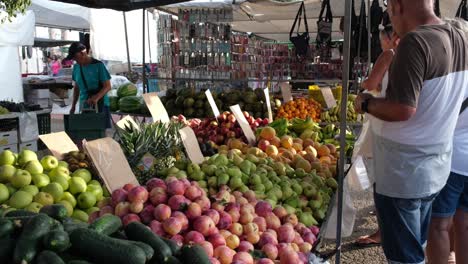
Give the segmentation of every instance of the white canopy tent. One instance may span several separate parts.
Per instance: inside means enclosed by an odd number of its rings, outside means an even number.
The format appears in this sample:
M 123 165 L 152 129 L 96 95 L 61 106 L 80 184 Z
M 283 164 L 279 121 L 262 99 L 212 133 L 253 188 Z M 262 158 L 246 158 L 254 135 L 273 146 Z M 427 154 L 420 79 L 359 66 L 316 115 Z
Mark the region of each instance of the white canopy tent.
M 289 40 L 289 33 L 300 5 L 301 1 L 288 3 L 271 0 L 242 1 L 235 1 L 234 6 L 232 1 L 224 0 L 197 0 L 183 3 L 165 6 L 163 9 L 176 13 L 178 8 L 200 8 L 205 7 L 209 8 L 227 6 L 233 6 L 234 12 L 234 20 L 232 24 L 234 30 L 242 32 L 251 32 L 261 37 L 281 41 L 285 41 Z M 305 0 L 306 13 L 308 18 L 309 32 L 312 33 L 311 39 L 314 39 L 317 31 L 317 27 L 316 23 L 319 16 L 322 0 Z M 345 0 L 330 0 L 332 11 L 334 17 L 333 26 L 333 39 L 342 39 L 343 37 L 339 29 L 339 18 L 344 17 L 345 4 Z M 454 17 L 460 1 L 458 0 L 441 0 L 440 5 L 441 13 L 443 17 Z M 357 15 L 359 15 L 361 0 L 355 0 L 355 10 Z M 384 7 L 382 0 L 380 0 L 381 7 Z M 366 4 L 370 0 L 365 0 Z

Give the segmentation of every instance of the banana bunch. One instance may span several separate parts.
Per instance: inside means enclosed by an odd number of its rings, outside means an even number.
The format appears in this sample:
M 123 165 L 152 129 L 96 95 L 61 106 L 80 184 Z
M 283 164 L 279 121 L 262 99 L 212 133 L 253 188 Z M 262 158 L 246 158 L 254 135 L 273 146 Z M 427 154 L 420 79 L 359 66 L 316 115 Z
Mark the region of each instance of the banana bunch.
M 321 112 L 321 121 L 324 122 L 328 122 L 330 123 L 335 122 L 339 122 L 340 120 L 341 108 L 341 102 L 338 101 L 336 106 L 325 112 Z M 349 122 L 356 122 L 360 120 L 360 116 L 359 114 L 355 112 L 353 101 L 348 101 L 347 104 L 347 111 L 346 120 Z
M 315 131 L 316 131 L 320 130 L 320 126 L 316 123 L 309 117 L 306 117 L 308 118 L 304 120 L 299 118 L 294 118 L 291 122 L 289 129 L 299 134 L 303 133 L 305 130 L 309 129 Z
M 324 127 L 322 127 L 321 132 L 321 139 L 322 141 L 330 139 L 335 139 L 336 136 L 339 135 L 339 128 L 338 128 L 333 124 L 329 124 Z

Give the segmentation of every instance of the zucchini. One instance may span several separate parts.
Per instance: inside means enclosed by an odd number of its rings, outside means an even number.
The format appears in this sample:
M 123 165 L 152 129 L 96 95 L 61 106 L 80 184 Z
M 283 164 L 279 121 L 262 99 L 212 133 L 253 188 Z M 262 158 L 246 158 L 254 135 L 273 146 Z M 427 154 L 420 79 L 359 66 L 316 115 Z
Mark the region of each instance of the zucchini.
M 64 205 L 60 204 L 55 204 L 51 205 L 47 205 L 43 207 L 40 209 L 40 213 L 43 213 L 59 221 L 63 221 L 68 216 L 68 212 Z
M 71 261 L 70 261 L 66 264 L 93 264 L 93 263 L 83 260 L 73 260 Z
M 77 221 L 71 218 L 67 218 L 62 221 L 64 229 L 68 234 L 71 234 L 75 229 L 80 228 L 87 228 L 88 226 L 88 224 L 80 221 Z
M 76 251 L 81 256 L 94 262 L 99 263 L 128 264 L 146 264 L 146 256 L 143 250 L 137 246 L 124 240 L 115 239 L 99 233 L 94 230 L 86 228 L 78 228 L 73 231 L 70 236 L 70 240 L 72 244 L 72 249 Z
M 39 254 L 35 263 L 38 264 L 65 264 L 65 263 L 55 252 L 47 250 L 46 250 L 44 251 L 43 251 Z
M 3 237 L 5 238 L 0 238 L 0 263 L 11 263 L 11 260 L 12 254 L 14 250 L 16 241 L 15 240 L 15 239 L 8 237 Z
M 187 264 L 191 263 L 194 264 L 209 264 L 211 263 L 208 256 L 202 247 L 197 245 L 186 245 L 181 248 L 181 253 L 179 259 L 180 259 L 182 263 Z
M 13 263 L 21 263 L 24 261 L 29 264 L 33 260 L 37 253 L 42 237 L 49 232 L 51 227 L 53 223 L 53 219 L 44 214 L 38 214 L 32 218 L 24 225 L 23 230 L 20 235 L 17 241 L 13 256 Z
M 119 231 L 114 233 L 110 236 L 117 239 L 128 240 L 128 239 L 123 231 Z
M 167 261 L 166 264 L 182 264 L 182 262 L 174 256 L 170 256 Z
M 11 235 L 14 231 L 15 228 L 13 222 L 9 220 L 5 219 L 0 219 L 0 238 L 3 237 L 5 237 Z
M 131 240 L 143 242 L 151 246 L 154 250 L 154 254 L 153 259 L 162 263 L 164 263 L 172 254 L 171 250 L 163 240 L 158 236 L 153 233 L 148 227 L 141 223 L 137 222 L 132 222 L 125 227 L 125 233 L 127 237 Z
M 29 216 L 33 216 L 37 215 L 37 213 L 26 210 L 19 209 L 17 210 L 11 211 L 6 213 L 4 216 L 7 217 L 18 217 Z
M 90 223 L 89 228 L 94 230 L 101 234 L 108 235 L 110 235 L 116 232 L 122 228 L 122 223 L 121 219 L 117 216 L 108 214 L 101 217 L 97 219 L 91 224 Z
M 53 230 L 46 234 L 43 238 L 43 247 L 47 249 L 56 252 L 62 252 L 69 248 L 71 246 L 70 243 L 69 235 L 65 231 L 59 230 Z
M 138 241 L 128 241 L 131 243 L 137 246 L 144 251 L 145 255 L 146 255 L 146 259 L 147 261 L 152 259 L 153 255 L 154 255 L 154 251 L 152 247 L 145 243 Z
M 173 240 L 167 238 L 161 237 L 161 238 L 168 246 L 171 249 L 172 255 L 177 255 L 180 251 L 181 247 Z

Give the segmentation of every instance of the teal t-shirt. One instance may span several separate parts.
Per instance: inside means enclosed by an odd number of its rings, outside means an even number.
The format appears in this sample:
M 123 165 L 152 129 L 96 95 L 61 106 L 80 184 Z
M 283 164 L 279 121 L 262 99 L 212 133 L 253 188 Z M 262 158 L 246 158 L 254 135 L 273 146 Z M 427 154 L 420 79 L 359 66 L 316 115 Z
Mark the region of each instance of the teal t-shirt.
M 74 65 L 72 75 L 73 81 L 76 82 L 80 90 L 80 104 L 84 104 L 88 98 L 88 94 L 94 94 L 98 90 L 100 86 L 99 84 L 111 79 L 110 75 L 104 64 L 100 61 L 93 58 L 90 64 L 83 67 L 77 64 Z M 110 105 L 109 98 L 107 94 L 103 98 L 105 107 Z M 80 68 L 82 68 L 84 77 L 86 81 L 87 85 L 85 85 L 82 77 Z M 94 92 L 89 93 L 89 90 Z

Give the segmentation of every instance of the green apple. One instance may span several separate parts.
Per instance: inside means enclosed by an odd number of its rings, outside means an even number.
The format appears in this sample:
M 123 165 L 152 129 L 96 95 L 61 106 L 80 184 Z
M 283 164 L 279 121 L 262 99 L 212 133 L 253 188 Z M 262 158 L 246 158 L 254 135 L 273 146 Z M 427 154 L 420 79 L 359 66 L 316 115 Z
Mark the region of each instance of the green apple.
M 13 177 L 16 172 L 16 168 L 14 166 L 7 164 L 0 166 L 0 182 L 2 183 L 6 183 L 10 182 L 12 177 Z
M 54 199 L 52 195 L 48 193 L 44 192 L 38 192 L 34 197 L 34 202 L 42 204 L 44 206 L 48 205 L 52 205 L 54 203 Z
M 44 170 L 41 164 L 38 160 L 31 160 L 25 165 L 24 169 L 28 171 L 31 174 L 42 174 Z
M 47 186 L 43 187 L 41 191 L 51 194 L 54 199 L 54 202 L 59 202 L 63 194 L 63 188 L 59 183 L 53 182 L 49 184 Z
M 49 155 L 45 156 L 41 159 L 41 164 L 45 170 L 49 171 L 58 167 L 59 162 L 56 157 Z
M 25 149 L 21 151 L 18 156 L 18 162 L 19 166 L 23 167 L 24 166 L 30 161 L 34 160 L 38 160 L 37 154 L 31 150 Z
M 85 181 L 83 178 L 79 177 L 72 177 L 70 180 L 70 193 L 74 194 L 74 195 L 76 194 L 85 192 L 87 190 L 87 186 Z M 92 185 L 90 186 L 94 186 L 96 185 Z
M 67 201 L 71 204 L 73 208 L 76 206 L 77 202 L 74 196 L 69 192 L 64 192 L 62 196 L 61 201 Z
M 51 178 L 52 182 L 54 182 L 59 183 L 62 187 L 64 191 L 69 189 L 69 176 L 64 175 L 60 174 L 53 177 Z
M 62 200 L 58 202 L 58 204 L 62 204 L 67 210 L 67 214 L 70 218 L 71 217 L 74 211 L 73 207 L 70 202 L 65 200 Z
M 59 166 L 56 168 L 51 170 L 48 175 L 51 179 L 58 175 L 67 176 L 69 177 L 70 173 L 68 169 L 68 168 L 63 167 Z
M 89 216 L 90 215 L 94 212 L 99 211 L 101 210 L 97 207 L 92 207 L 88 209 L 87 208 L 86 212 Z
M 10 196 L 9 191 L 6 185 L 0 183 L 0 204 L 2 204 L 9 199 Z
M 77 200 L 79 208 L 83 209 L 87 209 L 94 206 L 96 204 L 96 200 L 95 195 L 89 192 L 84 192 L 79 195 Z
M 111 197 L 111 194 L 108 189 L 104 186 L 102 187 L 103 191 L 103 196 L 106 197 Z M 206 181 L 205 184 L 206 186 Z M 199 183 L 200 185 L 200 182 Z
M 33 200 L 33 196 L 29 193 L 24 191 L 17 191 L 11 196 L 8 202 L 8 205 L 17 209 L 22 209 L 29 205 L 32 201 Z
M 32 180 L 35 186 L 38 186 L 36 187 L 41 188 L 49 184 L 50 182 L 49 176 L 48 176 L 45 174 L 33 174 L 32 176 Z
M 19 169 L 19 171 L 18 169 L 13 177 L 12 176 L 11 182 L 13 186 L 13 187 L 18 188 L 29 185 L 31 183 L 32 179 L 31 175 L 28 171 Z
M 80 177 L 84 179 L 86 183 L 88 183 L 92 180 L 92 176 L 90 172 L 86 169 L 79 169 L 74 172 L 73 171 L 72 177 Z
M 6 183 L 8 184 L 5 184 L 8 189 L 9 193 L 10 196 L 17 191 L 17 188 L 13 187 L 14 186 L 10 183 Z
M 58 167 L 63 167 L 68 169 L 69 167 L 68 163 L 64 161 L 59 161 L 58 163 Z
M 96 199 L 96 201 L 99 201 L 103 199 L 103 188 L 102 190 L 101 186 L 94 185 L 90 185 L 86 187 L 86 192 L 89 192 L 95 195 Z
M 89 181 L 87 184 L 90 185 L 96 185 L 100 186 L 102 185 L 98 182 L 100 181 L 94 180 Z
M 31 211 L 32 212 L 39 213 L 40 209 L 44 206 L 42 204 L 35 202 L 30 203 L 27 207 L 26 205 L 25 210 Z
M 16 163 L 16 159 L 15 155 L 12 151 L 8 150 L 6 150 L 0 153 L 0 165 L 13 165 Z
M 39 191 L 38 187 L 37 187 L 33 185 L 28 185 L 23 187 L 19 190 L 24 191 L 29 193 L 33 196 L 35 196 L 38 192 L 39 194 Z
M 88 214 L 85 212 L 81 210 L 77 209 L 75 209 L 71 217 L 74 219 L 79 220 L 79 221 L 87 223 L 89 218 Z

